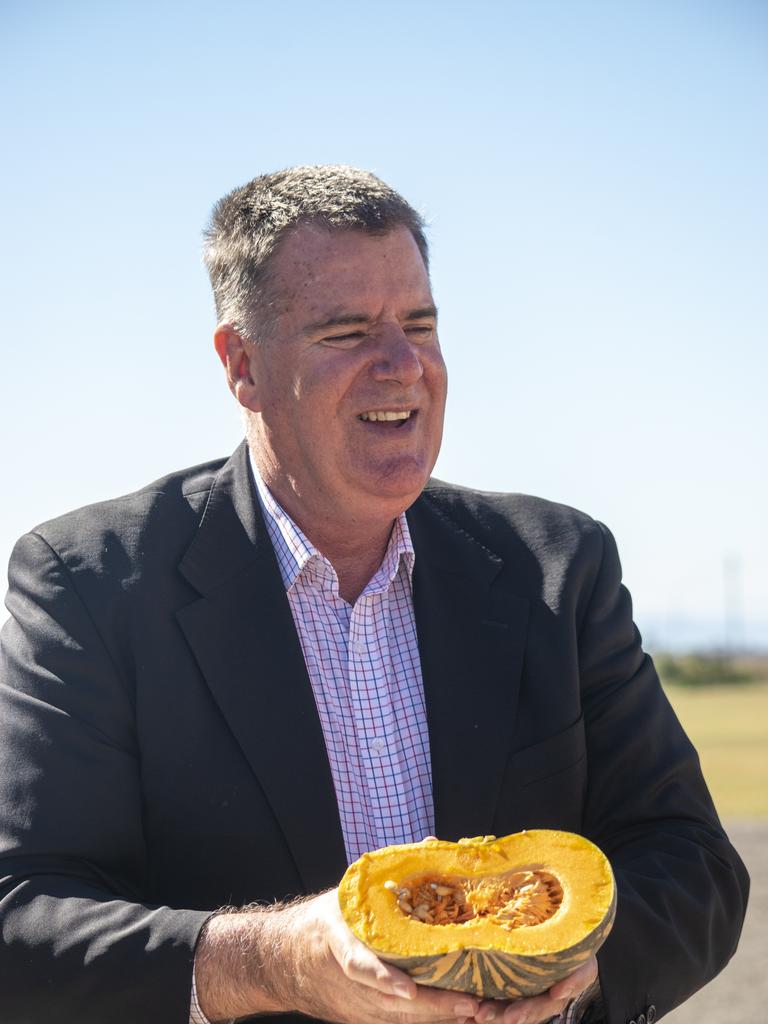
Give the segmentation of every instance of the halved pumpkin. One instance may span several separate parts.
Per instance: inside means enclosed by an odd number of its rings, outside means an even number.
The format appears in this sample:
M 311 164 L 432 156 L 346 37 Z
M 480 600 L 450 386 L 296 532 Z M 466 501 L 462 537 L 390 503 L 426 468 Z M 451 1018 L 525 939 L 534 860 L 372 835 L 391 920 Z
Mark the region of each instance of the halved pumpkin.
M 530 830 L 498 839 L 492 836 L 449 842 L 436 840 L 384 848 L 365 854 L 348 868 L 338 890 L 343 917 L 354 934 L 384 960 L 404 970 L 420 984 L 473 993 L 485 998 L 509 999 L 541 993 L 578 968 L 600 947 L 612 927 L 616 904 L 615 884 L 609 861 L 595 845 L 579 835 L 551 830 Z

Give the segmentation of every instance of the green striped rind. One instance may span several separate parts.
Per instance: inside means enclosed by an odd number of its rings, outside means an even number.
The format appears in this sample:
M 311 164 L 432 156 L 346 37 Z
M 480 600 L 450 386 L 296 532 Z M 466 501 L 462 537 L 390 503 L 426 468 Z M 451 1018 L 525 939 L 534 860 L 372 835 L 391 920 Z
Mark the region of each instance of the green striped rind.
M 599 949 L 610 931 L 615 916 L 616 900 L 614 892 L 613 902 L 601 923 L 581 941 L 572 947 L 554 953 L 528 956 L 510 953 L 499 950 L 459 949 L 443 954 L 421 957 L 394 958 L 389 955 L 382 957 L 406 972 L 419 984 L 472 993 L 485 998 L 504 999 L 540 994 L 577 969 Z

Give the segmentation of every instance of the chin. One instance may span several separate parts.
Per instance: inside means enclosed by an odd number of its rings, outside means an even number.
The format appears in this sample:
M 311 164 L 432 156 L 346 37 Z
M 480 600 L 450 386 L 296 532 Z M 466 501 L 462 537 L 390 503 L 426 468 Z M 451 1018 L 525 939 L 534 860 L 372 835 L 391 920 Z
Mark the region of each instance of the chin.
M 410 467 L 407 471 L 401 466 L 397 471 L 385 473 L 377 476 L 370 489 L 371 493 L 380 499 L 389 499 L 403 506 L 397 511 L 402 511 L 409 507 L 418 497 L 426 486 L 430 473 L 422 466 L 417 467 Z

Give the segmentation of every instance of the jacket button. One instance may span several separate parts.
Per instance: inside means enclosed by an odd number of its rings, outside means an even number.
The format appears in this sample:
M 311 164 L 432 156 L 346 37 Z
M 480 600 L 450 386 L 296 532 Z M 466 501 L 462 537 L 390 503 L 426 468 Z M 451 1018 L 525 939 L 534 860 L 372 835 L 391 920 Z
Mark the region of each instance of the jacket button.
M 637 1024 L 646 1024 L 646 1017 L 644 1014 L 640 1014 L 637 1019 Z
M 656 1020 L 657 1014 L 655 1006 L 656 1005 L 650 1004 L 647 1009 L 647 1024 L 653 1024 Z

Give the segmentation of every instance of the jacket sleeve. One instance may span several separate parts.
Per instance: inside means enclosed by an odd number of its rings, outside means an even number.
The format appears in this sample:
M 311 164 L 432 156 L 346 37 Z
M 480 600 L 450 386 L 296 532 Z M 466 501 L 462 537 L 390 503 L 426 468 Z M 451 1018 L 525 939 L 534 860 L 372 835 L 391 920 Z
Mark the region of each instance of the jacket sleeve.
M 701 773 L 698 757 L 663 692 L 651 659 L 641 651 L 639 635 L 633 624 L 630 596 L 621 584 L 621 570 L 613 538 L 599 523 L 603 548 L 598 571 L 580 623 L 579 651 L 589 768 L 585 831 L 610 857 L 617 881 L 618 905 L 614 928 L 598 957 L 606 1019 L 611 1024 L 621 1024 L 642 1014 L 650 1020 L 671 1010 L 718 973 L 734 953 L 744 917 L 749 885 L 745 868 L 724 834 Z
M 142 828 L 141 765 L 136 747 L 131 685 L 114 661 L 74 589 L 65 566 L 43 538 L 32 533 L 18 542 L 11 561 L 7 605 L 10 615 L 0 639 L 0 955 L 0 1019 L 6 1024 L 48 1022 L 52 1013 L 61 1024 L 136 1024 L 186 1024 L 189 1018 L 192 963 L 197 936 L 208 914 L 145 903 L 148 866 Z

